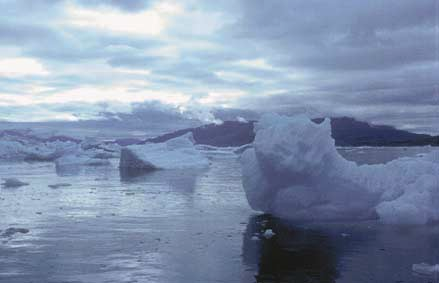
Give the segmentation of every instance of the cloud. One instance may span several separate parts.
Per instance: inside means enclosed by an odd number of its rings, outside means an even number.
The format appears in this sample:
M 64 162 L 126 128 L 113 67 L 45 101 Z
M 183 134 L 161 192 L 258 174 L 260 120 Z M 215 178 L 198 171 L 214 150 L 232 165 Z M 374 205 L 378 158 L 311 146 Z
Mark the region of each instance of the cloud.
M 437 23 L 439 8 L 436 0 L 342 1 L 300 0 L 225 0 L 221 1 L 175 0 L 122 1 L 116 0 L 54 0 L 16 1 L 0 1 L 0 51 L 4 60 L 0 67 L 0 105 L 20 110 L 30 108 L 29 116 L 51 119 L 99 116 L 102 109 L 98 107 L 86 107 L 87 111 L 80 115 L 77 110 L 68 107 L 60 108 L 55 111 L 32 110 L 32 105 L 97 105 L 102 103 L 128 105 L 150 101 L 158 101 L 180 109 L 189 109 L 202 120 L 212 120 L 212 108 L 225 105 L 231 109 L 246 109 L 253 112 L 274 111 L 285 113 L 307 112 L 316 115 L 349 115 L 375 122 L 387 122 L 398 127 L 424 131 L 436 132 L 438 119 L 435 115 L 438 93 Z M 0 113 L 0 120 L 23 116 L 5 111 Z
M 100 7 L 97 9 L 90 9 L 73 5 L 66 6 L 67 24 L 82 28 L 90 28 L 112 33 L 121 34 L 125 34 L 143 36 L 159 36 L 167 26 L 168 22 L 168 18 L 182 11 L 177 4 L 160 3 L 160 4 L 155 5 L 146 10 L 134 13 L 129 13 L 104 7 Z M 119 3 L 119 1 L 111 1 L 114 2 Z
M 50 74 L 46 69 L 41 63 L 36 60 L 32 58 L 19 57 L 17 58 L 0 58 L 0 76 L 5 77 L 11 77 L 31 75 L 38 75 L 42 76 Z
M 84 6 L 93 7 L 100 6 L 115 7 L 123 11 L 130 12 L 136 12 L 140 10 L 142 10 L 149 6 L 149 5 L 151 1 L 143 0 L 128 0 L 130 1 L 122 0 L 79 0 L 78 3 Z

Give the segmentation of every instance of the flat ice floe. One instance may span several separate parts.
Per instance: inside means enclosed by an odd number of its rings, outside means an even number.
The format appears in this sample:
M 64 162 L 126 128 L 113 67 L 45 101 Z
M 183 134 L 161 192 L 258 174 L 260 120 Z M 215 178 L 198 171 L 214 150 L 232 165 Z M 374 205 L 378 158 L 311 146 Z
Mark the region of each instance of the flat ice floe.
M 195 148 L 193 140 L 192 133 L 188 133 L 184 135 L 167 141 L 163 143 L 150 143 L 139 145 L 132 145 L 121 149 L 120 168 L 123 169 L 149 170 L 162 169 L 199 169 L 209 167 L 209 160 L 199 151 Z
M 330 123 L 328 119 L 320 124 L 313 123 L 307 116 L 289 117 L 269 114 L 262 117 L 255 127 L 256 137 L 252 148 L 246 150 L 241 157 L 243 176 L 243 184 L 249 204 L 253 209 L 271 213 L 283 217 L 296 220 L 349 220 L 377 218 L 386 223 L 398 223 L 421 224 L 439 221 L 439 156 L 436 151 L 421 157 L 397 159 L 386 164 L 368 165 L 360 165 L 346 160 L 337 152 L 331 133 Z

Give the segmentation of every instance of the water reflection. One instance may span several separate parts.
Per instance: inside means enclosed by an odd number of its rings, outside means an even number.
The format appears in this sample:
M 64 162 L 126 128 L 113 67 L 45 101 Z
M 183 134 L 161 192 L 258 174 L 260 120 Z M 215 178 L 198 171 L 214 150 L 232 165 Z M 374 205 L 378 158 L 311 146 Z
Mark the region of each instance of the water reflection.
M 83 166 L 75 165 L 56 165 L 55 168 L 57 176 L 62 177 L 73 176 L 77 176 L 81 173 Z
M 284 223 L 280 220 L 268 215 L 258 215 L 250 218 L 244 237 L 243 248 L 243 259 L 245 264 L 253 266 L 257 265 L 257 273 L 256 278 L 257 282 L 334 282 L 338 275 L 335 250 L 330 236 L 315 230 L 295 228 Z M 269 239 L 263 238 L 263 232 L 268 229 L 272 229 L 276 234 L 273 238 Z
M 193 193 L 195 188 L 198 177 L 206 172 L 202 170 L 162 170 L 144 171 L 140 171 L 135 169 L 131 170 L 124 169 L 120 169 L 120 182 L 127 184 L 161 184 L 165 183 L 172 190 L 188 193 Z
M 259 283 L 278 282 L 336 282 L 340 283 L 361 282 L 439 282 L 434 276 L 426 277 L 420 277 L 412 273 L 412 265 L 416 263 L 425 262 L 432 264 L 439 262 L 439 226 L 422 227 L 406 226 L 385 226 L 373 221 L 360 223 L 326 223 L 303 225 L 294 224 L 266 215 L 251 217 L 244 235 L 243 244 L 243 263 L 250 270 L 255 270 L 255 281 Z M 272 239 L 263 238 L 263 232 L 268 229 L 272 229 L 276 234 Z
M 135 181 L 141 177 L 149 174 L 152 173 L 156 172 L 157 171 L 152 169 L 148 170 L 141 168 L 135 168 L 119 167 L 120 179 L 124 182 L 130 182 Z
M 383 226 L 375 222 L 359 223 L 292 224 L 266 215 L 248 217 L 252 212 L 248 207 L 241 185 L 239 165 L 234 159 L 216 158 L 208 171 L 157 171 L 130 177 L 120 176 L 116 162 L 111 166 L 83 167 L 78 176 L 62 177 L 54 175 L 54 164 L 0 164 L 1 177 L 16 177 L 31 185 L 17 189 L 0 191 L 0 229 L 4 231 L 11 227 L 29 229 L 29 233 L 13 235 L 5 244 L 0 243 L 0 282 L 10 283 L 85 282 L 159 282 L 163 283 L 226 282 L 334 282 L 341 283 L 390 282 L 438 282 L 435 278 L 419 278 L 412 275 L 412 264 L 423 262 L 434 264 L 439 263 L 439 226 L 405 227 Z M 271 228 L 277 235 L 270 239 L 263 238 L 261 232 Z M 47 185 L 68 182 L 73 186 L 52 189 Z

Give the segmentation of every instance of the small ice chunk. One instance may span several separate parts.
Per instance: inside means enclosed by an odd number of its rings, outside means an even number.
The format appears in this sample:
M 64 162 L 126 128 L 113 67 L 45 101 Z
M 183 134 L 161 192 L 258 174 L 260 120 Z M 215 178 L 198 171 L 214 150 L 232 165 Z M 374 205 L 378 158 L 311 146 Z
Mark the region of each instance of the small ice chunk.
M 3 178 L 4 182 L 3 184 L 2 182 L 2 186 L 6 188 L 15 188 L 23 186 L 26 186 L 30 184 L 25 182 L 18 180 L 20 179 L 14 178 Z
M 266 239 L 270 239 L 274 236 L 277 235 L 271 230 L 273 229 L 267 229 L 263 234 L 263 235 Z
M 1 237 L 10 237 L 17 233 L 20 233 L 25 234 L 29 232 L 29 229 L 23 228 L 16 228 L 12 227 L 7 229 L 1 234 Z
M 347 233 L 341 233 L 341 236 L 344 237 L 348 237 L 351 235 Z
M 420 263 L 418 264 L 413 264 L 412 267 L 412 271 L 418 274 L 428 276 L 437 275 L 439 272 L 439 264 L 432 265 L 425 263 Z
M 49 185 L 47 186 L 53 189 L 56 189 L 62 187 L 67 187 L 72 185 L 68 183 L 58 183 Z
M 259 237 L 255 236 L 252 236 L 251 239 L 252 241 L 256 241 L 260 240 Z

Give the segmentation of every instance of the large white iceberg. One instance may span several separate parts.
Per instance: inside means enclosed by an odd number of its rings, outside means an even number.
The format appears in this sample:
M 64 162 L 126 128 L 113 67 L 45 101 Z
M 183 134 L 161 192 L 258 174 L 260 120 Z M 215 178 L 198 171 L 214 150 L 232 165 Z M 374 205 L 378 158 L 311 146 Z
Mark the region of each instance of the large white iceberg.
M 434 152 L 421 158 L 401 158 L 385 164 L 371 165 L 360 165 L 346 160 L 337 152 L 331 133 L 330 121 L 327 119 L 320 124 L 313 123 L 307 116 L 286 117 L 273 114 L 266 114 L 255 127 L 256 137 L 252 148 L 246 150 L 241 157 L 243 176 L 243 184 L 249 204 L 254 209 L 296 220 L 346 220 L 378 218 L 385 223 L 403 223 L 422 224 L 439 220 L 439 155 Z
M 163 143 L 151 143 L 127 146 L 121 150 L 120 165 L 121 169 L 151 170 L 160 169 L 194 169 L 205 168 L 209 166 L 209 161 L 202 153 L 195 148 L 192 133 L 188 133 L 184 135 L 167 141 Z

